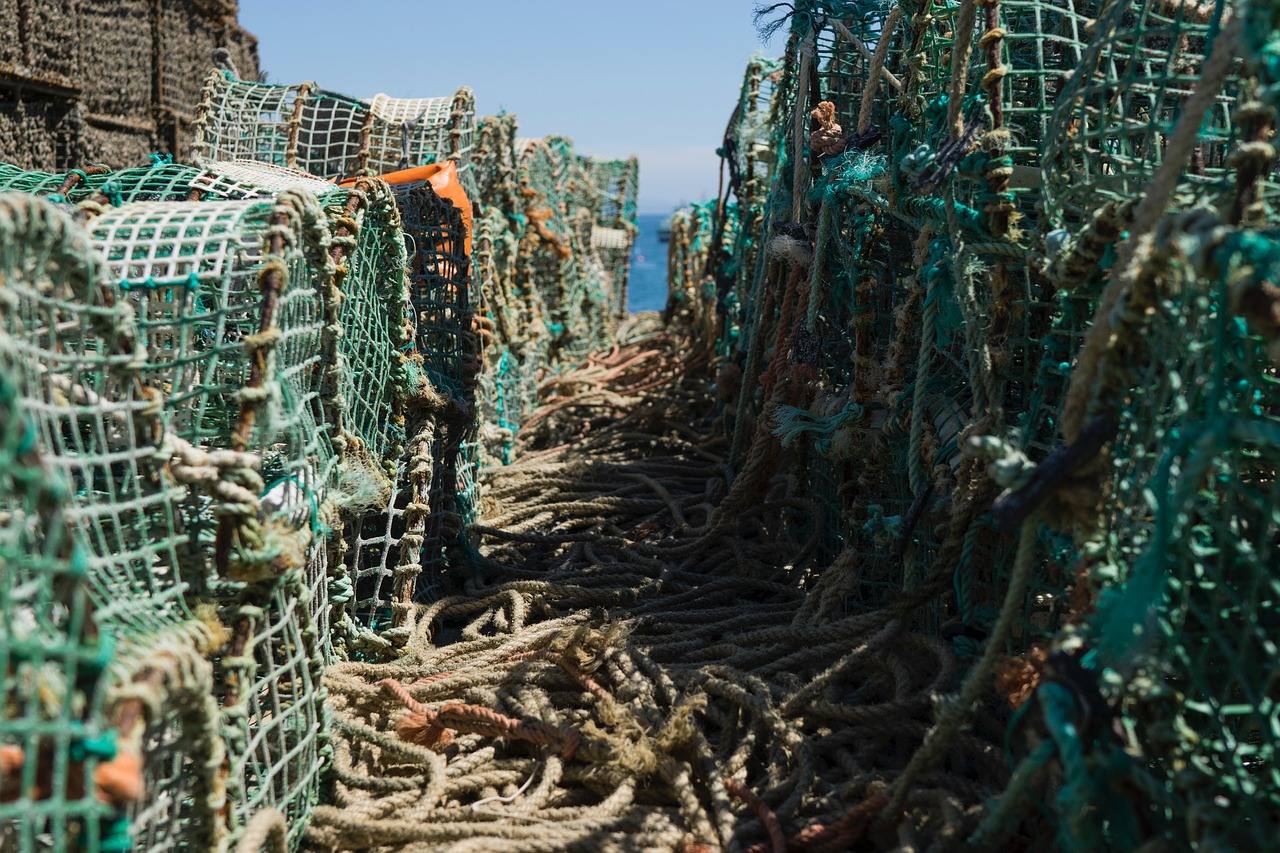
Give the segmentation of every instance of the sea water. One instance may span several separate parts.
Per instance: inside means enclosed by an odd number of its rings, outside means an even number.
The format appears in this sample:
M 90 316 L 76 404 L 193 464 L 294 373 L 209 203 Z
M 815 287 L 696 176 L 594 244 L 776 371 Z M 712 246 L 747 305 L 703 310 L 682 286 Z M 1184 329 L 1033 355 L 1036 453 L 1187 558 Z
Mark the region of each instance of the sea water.
M 640 214 L 637 218 L 639 233 L 633 248 L 628 289 L 628 311 L 635 312 L 652 310 L 663 311 L 667 298 L 667 244 L 660 242 L 658 238 L 659 226 L 670 214 Z

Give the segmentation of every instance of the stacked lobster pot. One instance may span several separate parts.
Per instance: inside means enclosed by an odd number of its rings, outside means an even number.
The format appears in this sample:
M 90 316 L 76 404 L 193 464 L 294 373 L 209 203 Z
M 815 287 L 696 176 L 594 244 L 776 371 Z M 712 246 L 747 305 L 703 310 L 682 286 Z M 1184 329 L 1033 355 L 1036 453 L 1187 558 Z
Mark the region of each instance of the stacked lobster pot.
M 578 365 L 589 352 L 604 348 L 616 328 L 625 298 L 625 282 L 635 233 L 635 189 L 639 171 L 634 161 L 595 161 L 575 154 L 571 140 L 561 137 L 518 140 L 520 188 L 525 226 L 517 269 L 518 287 L 534 281 L 540 289 L 548 334 L 548 360 L 554 364 Z
M 310 85 L 284 86 L 244 81 L 221 69 L 209 77 L 193 115 L 193 166 L 155 154 L 148 165 L 116 171 L 98 164 L 58 175 L 0 166 L 0 409 L 5 415 L 0 556 L 17 567 L 0 578 L 0 663 L 8 672 L 0 721 L 0 845 L 6 849 L 222 849 L 271 837 L 295 847 L 317 802 L 329 750 L 323 671 L 332 660 L 389 658 L 404 644 L 406 614 L 464 580 L 475 557 L 467 530 L 480 505 L 478 466 L 508 460 L 521 419 L 532 408 L 548 352 L 539 281 L 516 282 L 523 223 L 512 118 L 484 120 L 478 139 L 470 91 L 438 99 L 354 99 Z
M 894 778 L 882 812 L 946 827 L 951 843 L 990 849 L 1048 839 L 1060 850 L 1264 846 L 1280 812 L 1272 648 L 1259 625 L 1276 625 L 1275 578 L 1277 429 L 1275 292 L 1276 154 L 1275 12 L 1267 3 L 1201 5 L 1132 0 L 859 4 L 837 0 L 803 0 L 765 24 L 790 33 L 784 62 L 751 62 L 721 150 L 730 180 L 722 199 L 676 217 L 671 250 L 672 305 L 720 353 L 714 376 L 737 471 L 727 507 L 756 507 L 764 496 L 785 509 L 771 523 L 804 548 L 795 569 L 826 565 L 820 588 L 840 593 L 845 614 L 876 614 L 948 644 L 963 673 L 954 693 L 936 700 L 922 741 L 903 765 L 863 744 L 867 772 Z M 924 803 L 945 777 L 986 726 L 1012 744 L 1010 775 L 947 793 L 951 818 Z
M 46 463 L 75 494 L 66 512 L 84 538 L 86 573 L 98 630 L 127 649 L 112 670 L 106 711 L 120 751 L 139 756 L 118 797 L 131 808 L 130 831 L 136 841 L 164 849 L 196 830 L 215 839 L 235 836 L 263 805 L 302 818 L 316 797 L 323 714 L 322 670 L 329 657 L 327 548 L 323 533 L 338 484 L 339 454 L 324 415 L 325 293 L 333 288 L 322 215 L 314 199 L 292 192 L 275 199 L 208 204 L 182 201 L 126 202 L 116 207 L 101 192 L 80 202 L 75 218 L 44 198 L 5 194 L 7 227 L 36 230 L 33 238 L 9 242 L 17 270 L 6 278 L 3 353 L 19 406 L 31 414 Z M 50 264 L 47 252 L 24 264 L 20 255 L 38 241 L 56 242 L 63 256 Z

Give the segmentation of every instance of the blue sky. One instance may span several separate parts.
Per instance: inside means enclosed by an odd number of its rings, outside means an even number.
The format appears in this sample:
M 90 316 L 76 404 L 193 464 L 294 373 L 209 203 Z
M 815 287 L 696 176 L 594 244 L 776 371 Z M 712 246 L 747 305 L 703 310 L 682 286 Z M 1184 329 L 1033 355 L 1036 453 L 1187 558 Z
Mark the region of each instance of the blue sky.
M 746 61 L 757 51 L 775 55 L 785 47 L 780 36 L 762 48 L 751 19 L 755 0 L 408 0 L 240 0 L 240 24 L 259 38 L 261 65 L 272 82 L 296 83 L 311 79 L 325 88 L 363 98 L 381 92 L 396 97 L 446 96 L 465 84 L 475 90 L 478 114 L 491 114 L 503 109 L 518 116 L 521 136 L 566 135 L 581 153 L 606 157 L 641 157 L 641 212 L 668 213 L 679 203 L 714 197 L 718 180 L 717 148 L 736 99 Z

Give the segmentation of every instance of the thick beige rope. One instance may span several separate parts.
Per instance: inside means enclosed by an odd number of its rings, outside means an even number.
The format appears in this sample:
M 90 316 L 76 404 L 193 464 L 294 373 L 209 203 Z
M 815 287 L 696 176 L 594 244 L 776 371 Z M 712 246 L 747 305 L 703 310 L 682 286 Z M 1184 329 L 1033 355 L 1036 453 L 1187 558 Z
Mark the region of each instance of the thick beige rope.
M 522 436 L 518 460 L 488 473 L 487 498 L 495 507 L 483 521 L 483 569 L 453 596 L 406 614 L 408 638 L 401 657 L 385 663 L 349 662 L 331 666 L 326 679 L 335 721 L 335 801 L 318 809 L 306 836 L 312 850 L 737 850 L 785 837 L 845 844 L 867 832 L 889 784 L 907 768 L 902 743 L 922 743 L 933 721 L 932 695 L 952 688 L 952 653 L 940 641 L 913 633 L 894 612 L 846 613 L 835 575 L 856 569 L 855 560 L 817 568 L 835 600 L 810 608 L 792 567 L 804 561 L 799 547 L 776 539 L 740 535 L 781 511 L 769 495 L 711 527 L 713 511 L 729 488 L 717 438 L 698 443 L 710 401 L 675 340 L 653 340 L 620 350 L 554 382 L 555 407 Z M 910 797 L 927 837 L 942 814 L 996 793 L 1005 774 L 991 742 L 959 732 L 950 745 L 981 771 L 982 781 L 930 777 L 945 792 L 933 800 Z M 578 409 L 576 398 L 610 401 Z M 665 384 L 651 390 L 656 364 Z

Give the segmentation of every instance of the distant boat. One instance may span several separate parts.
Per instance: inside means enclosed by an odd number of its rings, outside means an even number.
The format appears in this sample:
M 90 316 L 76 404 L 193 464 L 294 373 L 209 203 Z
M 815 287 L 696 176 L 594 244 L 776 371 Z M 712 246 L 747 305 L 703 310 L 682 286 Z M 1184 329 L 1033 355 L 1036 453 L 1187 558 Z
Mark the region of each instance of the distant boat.
M 658 226 L 657 235 L 660 243 L 669 243 L 672 232 L 672 217 L 668 217 Z

